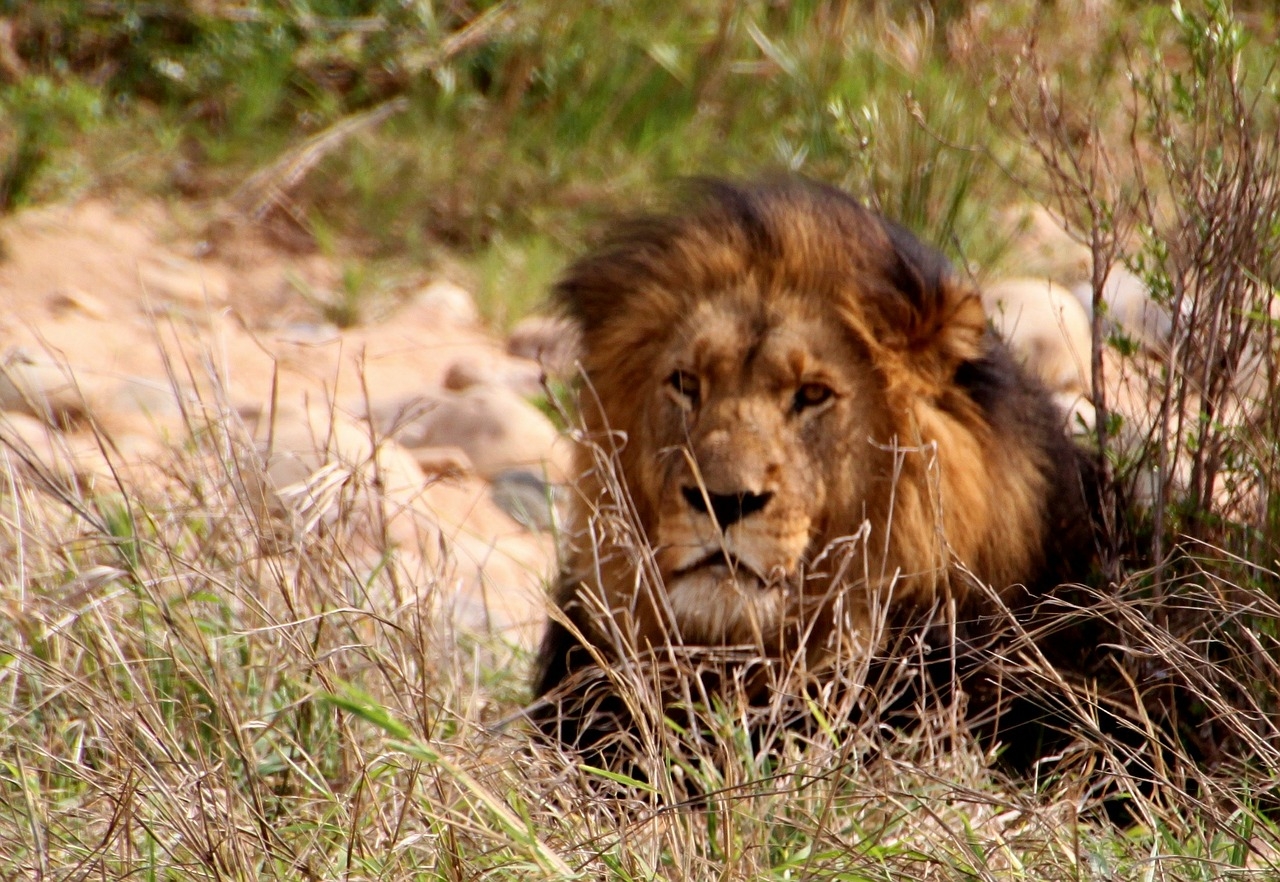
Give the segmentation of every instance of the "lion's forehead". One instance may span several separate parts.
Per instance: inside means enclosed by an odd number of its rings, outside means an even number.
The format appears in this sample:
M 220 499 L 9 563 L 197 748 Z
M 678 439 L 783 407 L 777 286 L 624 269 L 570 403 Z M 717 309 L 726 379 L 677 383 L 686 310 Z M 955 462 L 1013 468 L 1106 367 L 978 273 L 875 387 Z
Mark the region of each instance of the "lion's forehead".
M 706 298 L 683 319 L 680 333 L 673 334 L 669 356 L 673 366 L 695 370 L 712 381 L 737 381 L 755 385 L 782 388 L 820 376 L 848 374 L 857 370 L 866 358 L 854 338 L 833 313 L 814 308 L 801 297 L 776 295 L 771 298 L 750 297 L 736 291 L 732 295 Z

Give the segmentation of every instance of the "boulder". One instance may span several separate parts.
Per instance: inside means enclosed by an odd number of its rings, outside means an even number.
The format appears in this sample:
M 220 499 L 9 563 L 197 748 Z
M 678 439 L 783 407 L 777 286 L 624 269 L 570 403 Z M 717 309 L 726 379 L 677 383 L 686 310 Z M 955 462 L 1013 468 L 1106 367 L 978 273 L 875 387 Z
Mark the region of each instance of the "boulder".
M 497 353 L 476 353 L 454 361 L 445 371 L 443 382 L 445 388 L 454 391 L 462 391 L 475 386 L 500 386 L 524 397 L 540 394 L 542 387 L 542 370 L 537 363 L 524 359 L 514 358 Z
M 478 324 L 480 319 L 479 311 L 470 293 L 465 289 L 445 279 L 437 279 L 428 284 L 414 295 L 406 308 L 418 315 L 431 318 L 438 324 L 450 326 L 469 328 Z
M 372 417 L 379 430 L 410 449 L 454 447 L 463 450 L 481 478 L 490 479 L 509 469 L 524 468 L 557 483 L 564 482 L 570 472 L 568 445 L 551 422 L 542 412 L 516 393 L 501 387 L 477 385 L 458 392 L 444 390 L 432 396 L 420 396 L 376 409 Z
M 507 351 L 511 355 L 538 363 L 549 377 L 563 381 L 576 377 L 578 372 L 577 363 L 581 349 L 579 332 L 574 324 L 563 318 L 542 316 L 530 316 L 517 323 L 508 336 Z
M 996 282 L 985 287 L 982 295 L 984 308 L 995 329 L 1010 346 L 1018 358 L 1043 382 L 1077 430 L 1092 428 L 1094 421 L 1093 407 L 1088 400 L 1092 396 L 1091 325 L 1087 314 L 1068 290 L 1048 279 L 1014 278 Z
M 1145 282 L 1122 265 L 1117 264 L 1110 269 L 1103 286 L 1102 297 L 1107 309 L 1104 318 L 1106 331 L 1110 334 L 1119 332 L 1128 337 L 1147 353 L 1159 353 L 1167 347 L 1172 329 L 1172 320 L 1168 309 L 1154 300 Z M 1072 291 L 1089 315 L 1093 313 L 1093 288 L 1087 281 L 1073 286 Z

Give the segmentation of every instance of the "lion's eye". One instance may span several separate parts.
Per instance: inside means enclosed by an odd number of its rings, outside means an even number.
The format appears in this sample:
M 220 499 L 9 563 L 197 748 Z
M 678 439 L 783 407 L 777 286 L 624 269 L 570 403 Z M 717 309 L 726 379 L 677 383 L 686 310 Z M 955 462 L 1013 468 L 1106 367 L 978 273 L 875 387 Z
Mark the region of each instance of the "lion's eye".
M 796 413 L 824 404 L 831 399 L 834 393 L 830 387 L 822 383 L 814 382 L 803 383 L 797 390 L 794 399 L 794 409 Z
M 667 379 L 668 386 L 691 407 L 696 407 L 700 401 L 700 379 L 696 374 L 685 370 L 675 370 Z

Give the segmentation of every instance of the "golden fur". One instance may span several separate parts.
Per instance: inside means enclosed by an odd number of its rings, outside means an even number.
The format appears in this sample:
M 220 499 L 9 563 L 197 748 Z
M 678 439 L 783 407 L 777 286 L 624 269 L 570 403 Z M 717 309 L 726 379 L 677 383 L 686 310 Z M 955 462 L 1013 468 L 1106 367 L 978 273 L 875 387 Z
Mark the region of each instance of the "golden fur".
M 940 256 L 840 192 L 798 180 L 750 185 L 703 182 L 684 211 L 624 223 L 598 250 L 569 268 L 556 293 L 583 333 L 581 414 L 589 443 L 580 450 L 578 495 L 570 523 L 571 542 L 556 600 L 572 626 L 552 624 L 544 647 L 538 692 L 551 692 L 575 669 L 620 640 L 640 651 L 666 646 L 746 646 L 773 658 L 801 647 L 818 654 L 834 634 L 866 649 L 872 622 L 884 611 L 930 608 L 942 601 L 967 610 L 981 603 L 981 581 L 1014 603 L 1076 570 L 1085 556 L 1077 529 L 1086 522 L 1077 457 L 1044 390 L 1023 375 L 988 329 L 979 292 L 953 276 Z M 650 571 L 644 555 L 603 533 L 601 513 L 629 509 L 652 554 Z M 615 474 L 600 466 L 600 450 L 614 456 Z

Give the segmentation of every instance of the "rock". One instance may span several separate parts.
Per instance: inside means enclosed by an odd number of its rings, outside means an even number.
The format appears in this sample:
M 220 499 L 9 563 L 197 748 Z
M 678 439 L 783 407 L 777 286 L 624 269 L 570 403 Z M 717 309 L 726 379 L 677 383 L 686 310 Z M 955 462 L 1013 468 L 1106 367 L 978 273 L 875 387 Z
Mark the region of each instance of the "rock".
M 1273 393 L 1272 379 L 1280 374 L 1280 320 L 1280 299 L 1271 287 L 1263 287 L 1256 291 L 1252 300 L 1253 304 L 1266 305 L 1261 308 L 1256 307 L 1250 312 L 1270 324 L 1270 334 L 1260 327 L 1251 337 L 1242 356 L 1235 384 L 1235 390 L 1248 419 L 1252 420 L 1265 414 L 1268 401 Z
M 524 469 L 510 469 L 500 473 L 492 479 L 491 496 L 497 506 L 518 522 L 535 531 L 549 531 L 557 524 L 554 488 L 540 476 Z
M 1093 409 L 1087 400 L 1092 394 L 1091 344 L 1092 336 L 1089 318 L 1070 291 L 1046 279 L 1019 278 L 1003 280 L 986 286 L 982 293 L 983 306 L 995 329 L 1010 346 L 1015 354 L 1050 391 L 1073 427 L 1084 429 L 1093 427 Z
M 43 420 L 22 412 L 0 412 L 0 475 L 6 473 L 11 466 L 29 474 L 50 473 L 63 481 L 77 482 L 81 474 L 77 455 L 70 450 L 64 437 Z
M 227 281 L 222 274 L 199 263 L 172 255 L 162 255 L 139 262 L 136 268 L 143 296 L 149 304 L 172 304 L 190 309 L 199 310 L 209 306 L 220 307 L 228 303 L 229 293 Z
M 59 289 L 49 295 L 46 304 L 51 314 L 57 317 L 70 313 L 77 313 L 87 317 L 99 320 L 106 320 L 110 318 L 109 309 L 101 299 L 74 285 L 70 285 Z
M 164 380 L 150 380 L 139 377 L 126 377 L 102 390 L 99 401 L 92 404 L 96 421 L 114 435 L 134 434 L 178 436 L 185 431 L 183 414 L 178 399 L 179 394 Z
M 422 565 L 411 582 L 456 625 L 471 631 L 496 635 L 528 651 L 536 647 L 544 625 L 547 603 L 546 582 L 555 565 L 555 544 L 550 536 L 531 532 L 498 508 L 489 496 L 488 485 L 476 479 L 431 483 L 414 503 L 440 530 L 440 552 L 431 557 L 432 566 Z
M 456 446 L 416 448 L 409 451 L 424 474 L 430 477 L 459 477 L 474 472 L 474 466 L 465 452 Z
M 462 391 L 471 387 L 484 385 L 504 387 L 520 395 L 536 395 L 541 391 L 542 370 L 536 363 L 523 359 L 516 359 L 494 354 L 487 357 L 477 355 L 469 356 L 453 362 L 446 370 L 443 380 L 444 388 L 454 391 Z
M 551 424 L 518 394 L 537 390 L 537 364 L 508 355 L 480 323 L 470 294 L 447 281 L 431 284 L 389 320 L 341 330 L 320 322 L 299 289 L 340 290 L 342 271 L 335 258 L 283 254 L 268 237 L 247 227 L 214 230 L 157 202 L 122 203 L 114 197 L 12 213 L 0 225 L 8 252 L 0 267 L 0 385 L 0 481 L 13 477 L 34 493 L 100 491 L 138 495 L 142 504 L 171 500 L 175 486 L 201 482 L 232 504 L 211 528 L 233 530 L 288 567 L 322 543 L 377 594 L 378 611 L 393 615 L 411 603 L 448 613 L 438 624 L 487 630 L 532 648 L 544 621 L 546 579 L 554 568 L 555 539 L 519 524 L 499 504 L 535 524 L 547 480 L 561 480 L 566 456 Z M 428 406 L 397 415 L 425 446 L 405 447 L 350 415 L 438 388 L 446 373 L 459 390 L 430 398 Z M 212 487 L 223 475 L 200 471 L 239 439 L 232 486 Z M 210 437 L 174 451 L 161 441 L 187 439 L 187 422 Z M 446 439 L 471 432 L 466 450 Z M 346 412 L 313 405 L 336 400 Z M 195 227 L 207 238 L 196 244 L 188 231 Z M 429 426 L 428 409 L 441 409 Z
M 531 316 L 522 320 L 512 329 L 507 342 L 507 352 L 511 355 L 538 363 L 549 377 L 561 380 L 575 378 L 578 373 L 577 363 L 581 350 L 580 336 L 577 327 L 567 319 L 543 316 Z
M 285 344 L 300 346 L 318 346 L 336 343 L 340 342 L 342 333 L 338 327 L 330 322 L 305 321 L 289 322 L 272 335 L 276 341 Z
M 463 450 L 480 476 L 490 480 L 505 470 L 522 467 L 538 473 L 545 469 L 549 480 L 560 484 L 569 473 L 568 447 L 550 420 L 520 396 L 506 389 L 492 386 L 474 386 L 461 392 L 444 391 L 435 396 L 419 397 L 377 410 L 373 419 L 380 430 L 410 449 L 450 446 Z
M 227 303 L 230 295 L 227 280 L 221 273 L 201 264 L 172 255 L 165 255 L 138 262 L 138 274 L 144 296 L 153 302 L 172 303 L 188 307 L 221 306 Z
M 22 413 L 0 412 L 0 474 L 10 465 L 42 482 L 49 481 L 83 489 L 96 485 L 116 486 L 120 480 L 135 489 L 155 485 L 160 478 L 151 463 L 163 457 L 165 450 L 152 436 L 126 434 L 111 440 L 88 431 L 63 433 L 42 420 Z
M 49 362 L 35 361 L 19 353 L 0 367 L 0 409 L 33 417 L 61 430 L 92 427 L 112 438 L 134 435 L 179 434 L 182 429 L 182 415 L 175 393 L 164 380 L 149 380 L 138 377 L 113 378 L 100 376 L 89 370 L 73 372 L 71 368 Z
M 10 353 L 0 364 L 0 410 L 24 414 L 58 428 L 66 428 L 84 420 L 89 410 L 80 381 L 73 379 L 68 370 L 58 365 L 33 361 L 23 353 Z
M 480 319 L 479 312 L 470 293 L 458 285 L 443 279 L 436 279 L 412 297 L 411 308 L 416 312 L 428 314 L 439 323 L 459 327 L 470 327 L 478 324 Z
M 398 584 L 414 588 L 414 596 L 379 596 L 370 600 L 391 615 L 396 604 L 422 605 L 445 616 L 453 626 L 499 636 L 527 649 L 535 646 L 545 620 L 545 581 L 554 565 L 554 543 L 517 523 L 491 500 L 489 485 L 473 477 L 446 481 L 426 479 L 414 461 L 414 454 L 391 440 L 371 435 L 369 426 L 336 412 L 319 408 L 277 417 L 271 450 L 259 444 L 256 461 L 242 465 L 247 493 L 261 521 L 255 528 L 270 542 L 290 542 L 311 531 L 321 530 L 344 550 L 344 557 L 369 572 L 393 566 L 405 576 Z M 503 481 L 531 485 L 527 477 Z M 256 432 L 263 438 L 268 427 L 259 425 Z
M 383 536 L 396 544 L 430 548 L 434 543 L 434 526 L 414 518 L 413 503 L 427 482 L 411 454 L 389 439 L 374 439 L 367 427 L 339 413 L 315 407 L 300 414 L 278 415 L 272 428 L 259 425 L 258 464 L 243 467 L 250 498 L 259 515 L 304 533 L 322 524 L 332 529 L 350 527 L 359 550 L 377 552 Z
M 1061 221 L 1039 204 L 1012 208 L 1002 213 L 1001 226 L 1008 230 L 1010 258 L 1006 261 L 1020 276 L 1048 278 L 1068 288 L 1091 276 L 1092 256 L 1090 249 L 1067 232 Z
M 1153 300 L 1146 284 L 1142 279 L 1118 263 L 1110 269 L 1103 287 L 1103 300 L 1106 304 L 1105 326 L 1108 333 L 1121 332 L 1149 353 L 1159 353 L 1167 347 L 1172 329 L 1172 321 L 1168 309 Z M 1091 284 L 1084 282 L 1073 287 L 1072 292 L 1082 304 L 1088 314 L 1092 315 L 1093 291 Z

